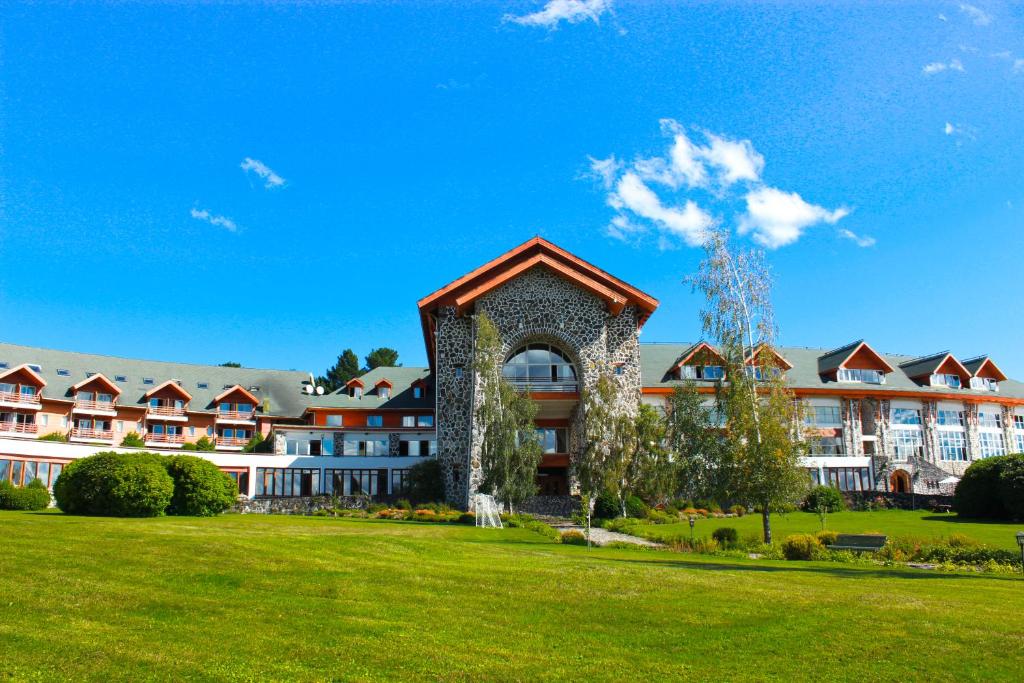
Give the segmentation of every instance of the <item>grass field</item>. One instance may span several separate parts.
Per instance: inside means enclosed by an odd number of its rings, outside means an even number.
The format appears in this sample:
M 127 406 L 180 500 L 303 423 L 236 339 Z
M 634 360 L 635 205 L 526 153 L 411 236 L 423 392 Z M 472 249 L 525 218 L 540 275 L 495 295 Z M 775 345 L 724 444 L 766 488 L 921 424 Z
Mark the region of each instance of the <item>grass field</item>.
M 2 512 L 0 524 L 0 680 L 252 679 L 353 680 L 651 680 L 1019 680 L 1024 662 L 1024 580 L 1012 576 L 957 574 L 817 563 L 736 561 L 647 550 L 594 549 L 550 544 L 533 532 L 399 522 L 268 516 L 227 516 L 209 519 L 163 518 L 134 520 L 72 517 L 59 514 Z
M 825 527 L 842 533 L 880 533 L 890 536 L 904 536 L 928 538 L 947 538 L 954 533 L 966 535 L 990 547 L 1018 550 L 1015 533 L 1024 529 L 1024 525 L 961 519 L 955 514 L 939 514 L 928 511 L 881 510 L 870 512 L 845 512 L 828 514 Z M 819 517 L 815 513 L 793 512 L 783 515 L 774 513 L 771 518 L 774 539 L 779 543 L 787 535 L 797 533 L 815 533 L 821 529 Z M 760 515 L 748 515 L 740 518 L 698 518 L 695 523 L 694 533 L 696 537 L 709 537 L 715 528 L 727 526 L 737 528 L 741 536 L 762 536 L 762 521 Z M 676 524 L 654 525 L 639 528 L 642 535 L 653 540 L 669 542 L 678 538 L 690 538 L 690 529 L 687 521 Z

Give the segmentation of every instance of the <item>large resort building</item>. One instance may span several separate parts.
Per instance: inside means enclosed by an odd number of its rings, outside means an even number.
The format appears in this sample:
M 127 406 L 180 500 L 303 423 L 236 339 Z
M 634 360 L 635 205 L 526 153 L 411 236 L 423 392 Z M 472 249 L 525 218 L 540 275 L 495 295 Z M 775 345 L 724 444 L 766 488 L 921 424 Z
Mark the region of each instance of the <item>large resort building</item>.
M 399 497 L 406 488 L 409 467 L 427 458 L 439 459 L 449 501 L 466 507 L 481 478 L 474 410 L 478 390 L 473 359 L 476 313 L 485 313 L 498 329 L 505 358 L 502 374 L 539 404 L 536 423 L 545 452 L 536 477 L 541 495 L 566 496 L 574 492 L 572 463 L 583 446 L 581 393 L 604 372 L 616 378 L 627 411 L 643 402 L 661 408 L 675 388 L 691 380 L 712 400 L 715 385 L 724 379 L 721 359 L 712 345 L 639 343 L 640 330 L 658 306 L 654 298 L 541 238 L 534 238 L 419 301 L 429 367 L 377 367 L 334 393 L 318 395 L 309 373 L 144 361 L 0 344 L 0 477 L 23 485 L 36 477 L 51 486 L 65 463 L 101 450 L 118 450 L 128 432 L 140 434 L 146 450 L 171 454 L 204 438 L 215 450 L 200 452 L 237 480 L 240 493 L 255 499 L 321 495 Z M 879 353 L 862 339 L 836 349 L 779 347 L 771 366 L 780 368 L 796 396 L 806 402 L 810 452 L 804 462 L 810 479 L 849 491 L 946 492 L 973 460 L 1024 450 L 1024 384 L 1008 379 L 991 357 L 957 358 L 946 352 L 917 357 Z M 267 452 L 242 452 L 256 433 L 269 440 Z M 758 373 L 762 365 L 754 353 L 750 372 Z

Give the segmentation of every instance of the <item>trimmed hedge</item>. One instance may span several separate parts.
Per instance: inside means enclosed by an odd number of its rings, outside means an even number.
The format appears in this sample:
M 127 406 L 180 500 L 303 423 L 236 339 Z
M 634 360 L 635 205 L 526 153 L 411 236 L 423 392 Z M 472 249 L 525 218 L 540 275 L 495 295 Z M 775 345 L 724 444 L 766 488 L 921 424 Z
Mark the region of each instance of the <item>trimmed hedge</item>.
M 67 464 L 54 484 L 54 496 L 58 506 L 64 513 L 124 517 L 146 517 L 164 515 L 174 491 L 174 483 L 159 455 L 147 453 L 129 453 L 102 452 Z
M 50 503 L 50 494 L 41 480 L 33 479 L 26 487 L 17 487 L 5 480 L 0 480 L 0 509 L 11 510 L 41 510 L 47 508 Z
M 976 461 L 969 466 L 958 484 L 954 493 L 954 507 L 961 516 L 1001 519 L 1017 518 L 1024 519 L 1024 453 L 1002 456 L 995 456 Z
M 102 452 L 67 464 L 54 484 L 54 494 L 58 507 L 66 513 L 72 514 L 135 517 L 157 516 L 166 514 L 200 516 L 209 516 L 221 513 L 233 504 L 236 498 L 236 487 L 232 479 L 209 461 L 195 456 L 163 456 L 147 452 L 129 453 Z
M 739 546 L 739 534 L 737 529 L 733 527 L 719 527 L 714 530 L 711 537 L 723 548 L 734 548 Z
M 166 512 L 171 515 L 212 516 L 227 510 L 237 499 L 237 486 L 231 478 L 210 461 L 196 456 L 178 455 L 166 458 L 166 470 L 173 480 L 174 488 L 170 504 Z

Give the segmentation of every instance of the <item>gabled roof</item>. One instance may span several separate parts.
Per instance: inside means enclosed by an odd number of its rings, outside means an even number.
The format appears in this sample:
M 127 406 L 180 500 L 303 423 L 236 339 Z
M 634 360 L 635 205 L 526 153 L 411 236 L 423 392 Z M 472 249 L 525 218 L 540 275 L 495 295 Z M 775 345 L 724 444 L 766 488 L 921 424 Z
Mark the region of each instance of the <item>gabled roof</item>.
M 428 355 L 433 365 L 434 333 L 431 315 L 441 307 L 454 306 L 460 315 L 468 310 L 477 299 L 534 267 L 544 267 L 603 300 L 612 314 L 617 315 L 628 305 L 636 306 L 638 313 L 638 324 L 642 325 L 658 306 L 658 300 L 540 237 L 535 237 L 425 297 L 418 302 Z
M 251 392 L 240 385 L 236 384 L 233 386 L 229 387 L 213 398 L 213 402 L 216 403 L 235 392 L 241 393 L 252 402 L 254 406 L 259 404 L 259 399 Z
M 970 372 L 972 376 L 979 377 L 986 376 L 1001 382 L 1007 380 L 1007 377 L 986 354 L 963 361 L 963 366 Z M 980 374 L 984 371 L 985 375 Z
M 102 373 L 98 373 L 75 384 L 71 388 L 72 391 L 77 391 L 90 384 L 96 382 L 101 382 L 107 386 L 114 395 L 120 395 L 122 390 Z
M 177 380 L 168 380 L 151 389 L 144 394 L 147 398 L 154 395 L 158 392 L 165 388 L 169 388 L 174 390 L 185 399 L 190 401 L 192 398 L 191 394 L 178 384 Z
M 422 393 L 420 398 L 415 398 L 412 388 L 416 386 L 428 387 L 433 383 L 429 368 L 402 366 L 398 367 L 379 367 L 371 370 L 358 379 L 359 385 L 377 386 L 385 376 L 393 388 L 387 398 L 375 392 L 365 393 L 359 398 L 350 395 L 345 387 L 333 393 L 323 396 L 312 397 L 306 411 L 338 409 L 381 410 L 430 410 L 434 408 L 434 400 L 426 398 L 426 392 Z
M 863 339 L 851 343 L 823 354 L 818 359 L 818 369 L 820 374 L 826 374 L 834 372 L 841 368 L 845 368 L 848 362 L 857 355 L 867 355 L 877 362 L 879 368 L 889 373 L 895 370 L 886 360 L 883 356 L 870 347 Z
M 971 372 L 948 351 L 943 351 L 938 353 L 914 359 L 899 365 L 908 377 L 913 378 L 927 377 L 940 371 L 945 365 L 947 370 L 952 369 L 956 372 L 946 374 L 956 374 L 964 380 L 970 379 Z
M 688 362 L 702 352 L 713 356 L 718 359 L 720 363 L 725 364 L 725 361 L 715 347 L 706 342 L 701 341 L 690 347 L 679 359 L 672 368 L 676 369 L 688 364 Z
M 775 348 L 770 346 L 766 343 L 762 342 L 756 346 L 752 352 L 747 354 L 746 365 L 755 365 L 760 354 L 767 351 L 775 358 L 776 366 L 784 370 L 789 370 L 793 368 L 792 364 L 778 352 Z
M 386 386 L 389 388 L 393 387 L 392 381 L 391 383 L 386 377 L 383 377 L 377 381 L 374 385 L 375 389 L 382 386 Z
M 363 380 L 358 377 L 354 377 L 345 383 L 344 387 L 358 386 L 362 388 L 366 386 Z
M 22 372 L 27 374 L 32 377 L 34 381 L 38 382 L 41 387 L 46 387 L 46 381 L 27 364 L 24 363 L 5 371 L 0 376 L 0 380 L 16 373 Z

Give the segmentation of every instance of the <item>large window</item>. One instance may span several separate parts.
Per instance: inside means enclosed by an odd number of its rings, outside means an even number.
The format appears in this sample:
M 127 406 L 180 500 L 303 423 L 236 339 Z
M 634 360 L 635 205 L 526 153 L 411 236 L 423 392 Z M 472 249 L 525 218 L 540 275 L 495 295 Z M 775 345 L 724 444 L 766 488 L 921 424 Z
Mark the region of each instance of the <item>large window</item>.
M 388 438 L 371 438 L 361 437 L 357 435 L 345 435 L 343 456 L 385 456 L 389 455 L 389 442 Z
M 546 385 L 544 389 L 575 391 L 577 379 L 576 370 L 566 355 L 556 347 L 541 343 L 533 343 L 519 348 L 508 358 L 503 367 L 503 376 L 515 385 L 520 387 Z
M 961 388 L 961 380 L 959 376 L 954 374 L 941 374 L 937 373 L 930 376 L 930 386 L 945 386 L 951 388 Z
M 334 456 L 334 438 L 329 436 L 322 438 L 303 439 L 297 438 L 286 438 L 286 454 L 300 456 Z M 236 430 L 236 432 L 242 432 L 242 430 Z
M 399 455 L 404 456 L 423 457 L 436 455 L 436 440 L 401 440 L 399 443 Z
M 942 461 L 967 461 L 966 441 L 964 431 L 948 430 L 943 430 L 938 432 L 940 451 L 940 456 Z
M 998 384 L 995 379 L 979 377 L 973 377 L 970 381 L 970 385 L 971 389 L 979 390 L 994 391 L 992 392 L 998 391 Z
M 893 426 L 906 425 L 922 425 L 920 410 L 916 409 L 902 408 L 894 408 L 892 411 L 892 422 Z
M 911 457 L 918 457 L 923 455 L 923 440 L 921 431 L 917 429 L 895 429 L 891 431 L 893 440 L 895 459 L 897 461 L 906 461 Z
M 868 468 L 826 468 L 825 473 L 828 480 L 827 484 L 837 488 L 842 491 L 866 491 L 871 490 L 870 473 Z
M 682 365 L 679 370 L 681 379 L 708 380 L 719 380 L 724 378 L 724 367 L 716 365 Z
M 938 409 L 937 420 L 939 426 L 956 426 L 963 427 L 965 423 L 963 411 L 946 409 Z
M 320 470 L 316 468 L 257 468 L 256 496 L 273 497 L 290 497 L 319 495 Z
M 821 427 L 842 426 L 841 413 L 839 406 L 821 406 L 811 405 L 807 407 L 805 415 L 805 424 Z
M 844 447 L 842 437 L 835 437 L 813 436 L 808 439 L 809 445 L 809 455 L 816 456 L 835 456 L 844 454 Z
M 979 431 L 980 457 L 984 458 L 1005 455 L 1005 445 L 1002 433 L 989 431 Z
M 393 469 L 390 471 L 391 481 L 391 492 L 392 496 L 407 495 L 409 487 L 408 469 Z
M 0 481 L 9 481 L 17 486 L 25 486 L 35 479 L 40 479 L 50 490 L 62 470 L 64 464 L 47 461 L 31 461 L 0 459 Z
M 991 410 L 987 411 L 979 411 L 978 416 L 978 424 L 979 428 L 987 428 L 1002 429 L 1002 417 L 1001 413 Z
M 564 428 L 538 428 L 536 431 L 544 453 L 552 454 L 554 453 L 563 454 L 568 452 L 567 437 L 567 430 Z
M 340 496 L 361 495 L 374 497 L 387 495 L 388 469 L 325 469 L 325 494 Z

